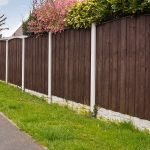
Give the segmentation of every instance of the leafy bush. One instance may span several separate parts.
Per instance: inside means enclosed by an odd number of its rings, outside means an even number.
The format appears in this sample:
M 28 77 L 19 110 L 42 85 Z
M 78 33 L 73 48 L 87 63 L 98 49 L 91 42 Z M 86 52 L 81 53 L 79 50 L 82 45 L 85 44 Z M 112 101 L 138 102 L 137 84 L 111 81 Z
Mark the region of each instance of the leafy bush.
M 114 16 L 123 16 L 133 14 L 139 13 L 143 12 L 145 6 L 143 4 L 144 0 L 143 2 L 143 0 L 107 0 L 108 3 L 110 3 L 112 11 L 114 14 Z M 145 0 L 146 3 L 145 4 L 147 3 Z
M 104 21 L 120 17 L 130 15 L 140 14 L 146 12 L 146 13 L 150 13 L 150 0 L 85 0 L 87 1 L 80 2 L 75 5 L 74 6 L 69 12 L 65 20 L 67 26 L 75 28 L 86 28 L 90 27 L 93 22 L 94 22 L 98 24 Z
M 150 13 L 150 0 L 79 0 L 81 1 L 75 0 L 49 0 L 49 2 L 45 2 L 44 0 L 40 0 L 41 3 L 37 3 L 37 0 L 35 0 L 35 6 L 32 15 L 28 20 L 28 21 L 24 23 L 23 27 L 25 31 L 33 32 L 34 33 L 53 32 L 57 32 L 62 31 L 65 27 L 82 28 L 87 28 L 91 26 L 91 24 L 95 22 L 95 23 L 99 24 L 105 21 L 124 16 L 133 15 L 144 13 Z M 28 24 L 28 28 L 26 27 Z
M 143 2 L 144 12 L 149 13 L 150 13 L 150 0 L 146 0 Z
M 66 21 L 66 25 L 75 28 L 86 28 L 90 27 L 93 22 L 97 22 L 96 23 L 103 21 L 103 19 L 108 17 L 110 15 L 109 6 L 106 2 L 104 6 L 104 4 L 103 1 L 97 0 L 89 0 L 81 2 L 80 2 L 75 5 L 74 6 L 71 10 L 69 10 L 68 14 L 65 20 Z

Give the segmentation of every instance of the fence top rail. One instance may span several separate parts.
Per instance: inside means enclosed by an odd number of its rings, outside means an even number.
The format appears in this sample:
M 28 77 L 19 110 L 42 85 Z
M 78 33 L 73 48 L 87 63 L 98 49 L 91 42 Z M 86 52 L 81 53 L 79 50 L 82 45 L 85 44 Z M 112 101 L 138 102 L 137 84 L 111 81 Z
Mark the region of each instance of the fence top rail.
M 19 39 L 23 39 L 29 37 L 27 36 L 11 36 L 13 37 L 9 37 L 0 39 L 0 41 L 6 41 L 4 40 L 8 41 L 6 40 Z

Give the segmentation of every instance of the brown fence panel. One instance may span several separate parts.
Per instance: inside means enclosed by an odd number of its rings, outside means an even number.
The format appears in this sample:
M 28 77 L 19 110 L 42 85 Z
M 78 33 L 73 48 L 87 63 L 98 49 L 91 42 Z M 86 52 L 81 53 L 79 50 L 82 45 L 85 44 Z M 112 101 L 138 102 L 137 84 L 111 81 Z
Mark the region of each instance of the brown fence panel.
M 90 101 L 90 57 L 91 39 L 90 30 L 75 30 L 71 29 L 69 30 L 65 30 L 65 31 L 61 33 L 53 34 L 52 39 L 52 95 L 67 99 L 67 100 L 71 100 L 76 102 L 89 105 Z
M 96 75 L 96 105 L 101 107 L 141 118 L 150 120 L 150 45 L 150 15 L 143 15 L 136 17 L 128 17 L 105 23 L 105 24 L 97 26 L 97 30 Z M 61 33 L 52 34 L 52 95 L 76 102 L 88 105 L 90 104 L 90 86 L 91 42 L 91 34 L 90 29 L 79 29 L 81 30 L 68 29 Z M 30 37 L 25 40 L 25 88 L 31 90 L 45 94 L 48 94 L 48 34 L 37 37 Z M 22 74 L 22 39 L 9 40 L 8 61 L 8 82 L 21 86 Z M 6 52 L 6 41 L 0 41 L 0 80 L 5 80 Z
M 31 90 L 45 94 L 48 94 L 48 35 L 47 34 L 37 37 L 30 37 L 26 39 L 25 40 L 25 88 Z
M 123 19 L 114 21 L 101 25 L 97 27 L 97 72 L 96 77 L 97 75 L 96 98 L 96 104 L 101 107 L 102 107 L 134 116 L 150 120 L 150 75 L 150 16 L 141 16 L 133 18 L 128 17 Z
M 16 85 L 21 86 L 22 84 L 22 40 L 20 39 L 11 39 L 13 40 L 9 40 L 8 51 L 8 82 Z
M 0 41 L 0 80 L 5 81 L 6 67 L 6 41 Z

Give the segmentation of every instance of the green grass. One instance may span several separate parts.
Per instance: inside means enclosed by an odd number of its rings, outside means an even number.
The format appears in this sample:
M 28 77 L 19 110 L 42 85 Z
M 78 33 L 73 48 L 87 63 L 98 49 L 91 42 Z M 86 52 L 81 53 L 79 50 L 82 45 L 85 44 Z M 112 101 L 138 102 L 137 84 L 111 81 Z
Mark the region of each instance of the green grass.
M 65 107 L 61 107 L 55 104 L 49 105 L 44 101 L 40 99 L 30 95 L 23 93 L 18 89 L 6 85 L 0 82 L 0 111 L 2 112 L 17 124 L 18 127 L 32 136 L 39 143 L 45 146 L 50 150 L 150 150 L 150 134 L 137 131 L 139 130 L 134 129 L 132 125 L 125 123 L 118 124 L 102 120 L 98 120 L 85 116 L 79 115 Z

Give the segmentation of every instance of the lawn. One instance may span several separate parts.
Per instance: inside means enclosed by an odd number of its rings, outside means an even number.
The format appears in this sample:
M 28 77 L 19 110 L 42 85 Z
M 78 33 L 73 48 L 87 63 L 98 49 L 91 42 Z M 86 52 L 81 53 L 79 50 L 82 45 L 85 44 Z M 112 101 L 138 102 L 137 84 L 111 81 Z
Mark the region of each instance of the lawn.
M 132 127 L 132 125 L 125 123 L 118 124 L 107 121 L 101 120 L 97 120 L 88 116 L 79 115 L 65 107 L 62 107 L 55 104 L 49 105 L 43 100 L 33 96 L 21 92 L 19 89 L 0 83 L 0 112 L 2 112 L 8 117 L 15 122 L 20 129 L 26 132 L 32 136 L 37 142 L 45 146 L 50 150 L 150 150 L 150 134 L 142 132 L 140 132 Z

